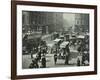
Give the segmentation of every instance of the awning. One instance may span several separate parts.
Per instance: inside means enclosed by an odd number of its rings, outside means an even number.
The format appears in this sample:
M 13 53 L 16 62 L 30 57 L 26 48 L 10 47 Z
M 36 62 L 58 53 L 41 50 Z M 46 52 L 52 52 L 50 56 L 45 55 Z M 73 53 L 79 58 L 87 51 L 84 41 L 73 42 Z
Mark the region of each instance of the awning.
M 58 42 L 62 40 L 63 39 L 55 39 L 54 42 Z
M 60 48 L 65 48 L 66 46 L 66 44 L 67 46 L 69 42 L 68 41 L 64 41 L 66 42 L 61 43 Z
M 84 39 L 86 37 L 82 35 L 78 35 L 80 36 L 77 36 L 77 38 Z
M 64 37 L 64 35 L 60 35 L 60 38 Z
M 54 43 L 50 43 L 52 44 L 47 44 L 47 46 L 52 48 L 54 45 Z

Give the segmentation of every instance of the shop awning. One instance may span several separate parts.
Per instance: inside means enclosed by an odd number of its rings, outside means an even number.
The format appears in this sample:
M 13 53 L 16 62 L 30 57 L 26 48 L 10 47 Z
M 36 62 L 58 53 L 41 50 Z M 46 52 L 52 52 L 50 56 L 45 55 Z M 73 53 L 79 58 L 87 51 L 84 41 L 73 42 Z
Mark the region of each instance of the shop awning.
M 77 38 L 84 39 L 86 37 L 82 35 L 78 35 L 80 36 L 77 36 Z
M 63 41 L 65 42 L 61 43 L 60 48 L 65 48 L 66 46 L 66 44 L 67 46 L 69 42 L 67 41 Z

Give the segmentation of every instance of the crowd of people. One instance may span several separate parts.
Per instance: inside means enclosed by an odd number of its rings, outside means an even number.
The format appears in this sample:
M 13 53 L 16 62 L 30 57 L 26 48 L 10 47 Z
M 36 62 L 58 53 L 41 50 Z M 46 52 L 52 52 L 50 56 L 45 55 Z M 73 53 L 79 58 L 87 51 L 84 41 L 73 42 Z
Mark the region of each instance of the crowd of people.
M 48 48 L 45 43 L 44 41 L 44 44 L 40 44 L 37 48 L 37 51 L 36 48 L 33 47 L 33 50 L 31 52 L 31 56 L 32 62 L 29 67 L 30 68 L 46 68 L 46 54 L 48 54 Z M 55 55 L 54 56 L 53 55 L 54 59 L 55 66 L 58 58 L 61 59 L 65 59 L 65 64 L 68 64 L 68 61 L 69 51 L 70 53 L 69 48 L 67 44 L 66 47 L 62 49 L 58 46 L 57 47 L 57 43 L 54 49 L 53 49 L 51 54 Z M 33 56 L 35 53 L 36 56 L 35 57 Z M 41 65 L 38 64 L 41 63 Z

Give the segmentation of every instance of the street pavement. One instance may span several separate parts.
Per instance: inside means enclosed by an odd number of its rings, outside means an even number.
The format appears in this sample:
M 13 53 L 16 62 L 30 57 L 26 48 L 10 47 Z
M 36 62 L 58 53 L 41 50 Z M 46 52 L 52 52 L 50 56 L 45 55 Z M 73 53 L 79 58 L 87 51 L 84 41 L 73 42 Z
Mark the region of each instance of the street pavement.
M 67 67 L 76 66 L 76 64 L 73 64 L 76 63 L 77 59 L 75 58 L 71 59 L 70 57 L 69 63 L 71 64 L 68 65 L 66 65 L 64 64 L 65 60 L 63 59 L 57 59 L 57 63 L 55 65 L 54 61 L 54 57 L 52 56 L 55 54 L 46 54 L 46 68 L 57 67 Z M 22 68 L 24 69 L 28 69 L 31 62 L 32 62 L 31 55 L 23 55 L 22 58 Z M 40 67 L 41 65 L 41 61 L 37 64 L 39 64 Z M 72 62 L 72 63 L 71 63 L 71 62 Z

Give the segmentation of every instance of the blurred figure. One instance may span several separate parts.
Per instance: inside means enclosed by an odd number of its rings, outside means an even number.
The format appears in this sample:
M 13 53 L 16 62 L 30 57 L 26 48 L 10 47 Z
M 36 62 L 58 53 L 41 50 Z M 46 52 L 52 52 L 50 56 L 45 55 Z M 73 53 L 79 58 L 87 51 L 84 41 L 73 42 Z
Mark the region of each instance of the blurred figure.
M 69 58 L 70 52 L 69 45 L 67 45 L 66 48 L 65 52 L 64 50 L 65 56 L 65 64 L 69 64 Z
M 40 47 L 39 46 L 37 54 L 39 62 L 41 59 L 41 55 L 42 51 Z
M 46 68 L 46 58 L 44 54 L 42 54 L 41 60 L 42 68 Z
M 77 66 L 80 66 L 80 59 L 78 57 L 77 62 Z
M 58 54 L 54 53 L 54 61 L 56 65 L 57 59 L 57 55 Z
M 32 62 L 29 66 L 29 68 L 39 68 L 38 63 L 35 59 L 33 60 L 32 61 Z
M 33 46 L 33 50 L 31 52 L 31 60 L 33 58 L 33 54 L 35 54 L 35 48 Z
M 85 65 L 89 65 L 89 53 L 87 51 L 84 51 L 83 55 L 82 53 L 82 63 L 85 67 Z
M 33 58 L 33 54 L 34 50 L 33 53 L 31 50 L 31 59 Z
M 65 64 L 68 64 L 69 59 L 68 61 L 69 57 L 68 54 L 65 54 Z

